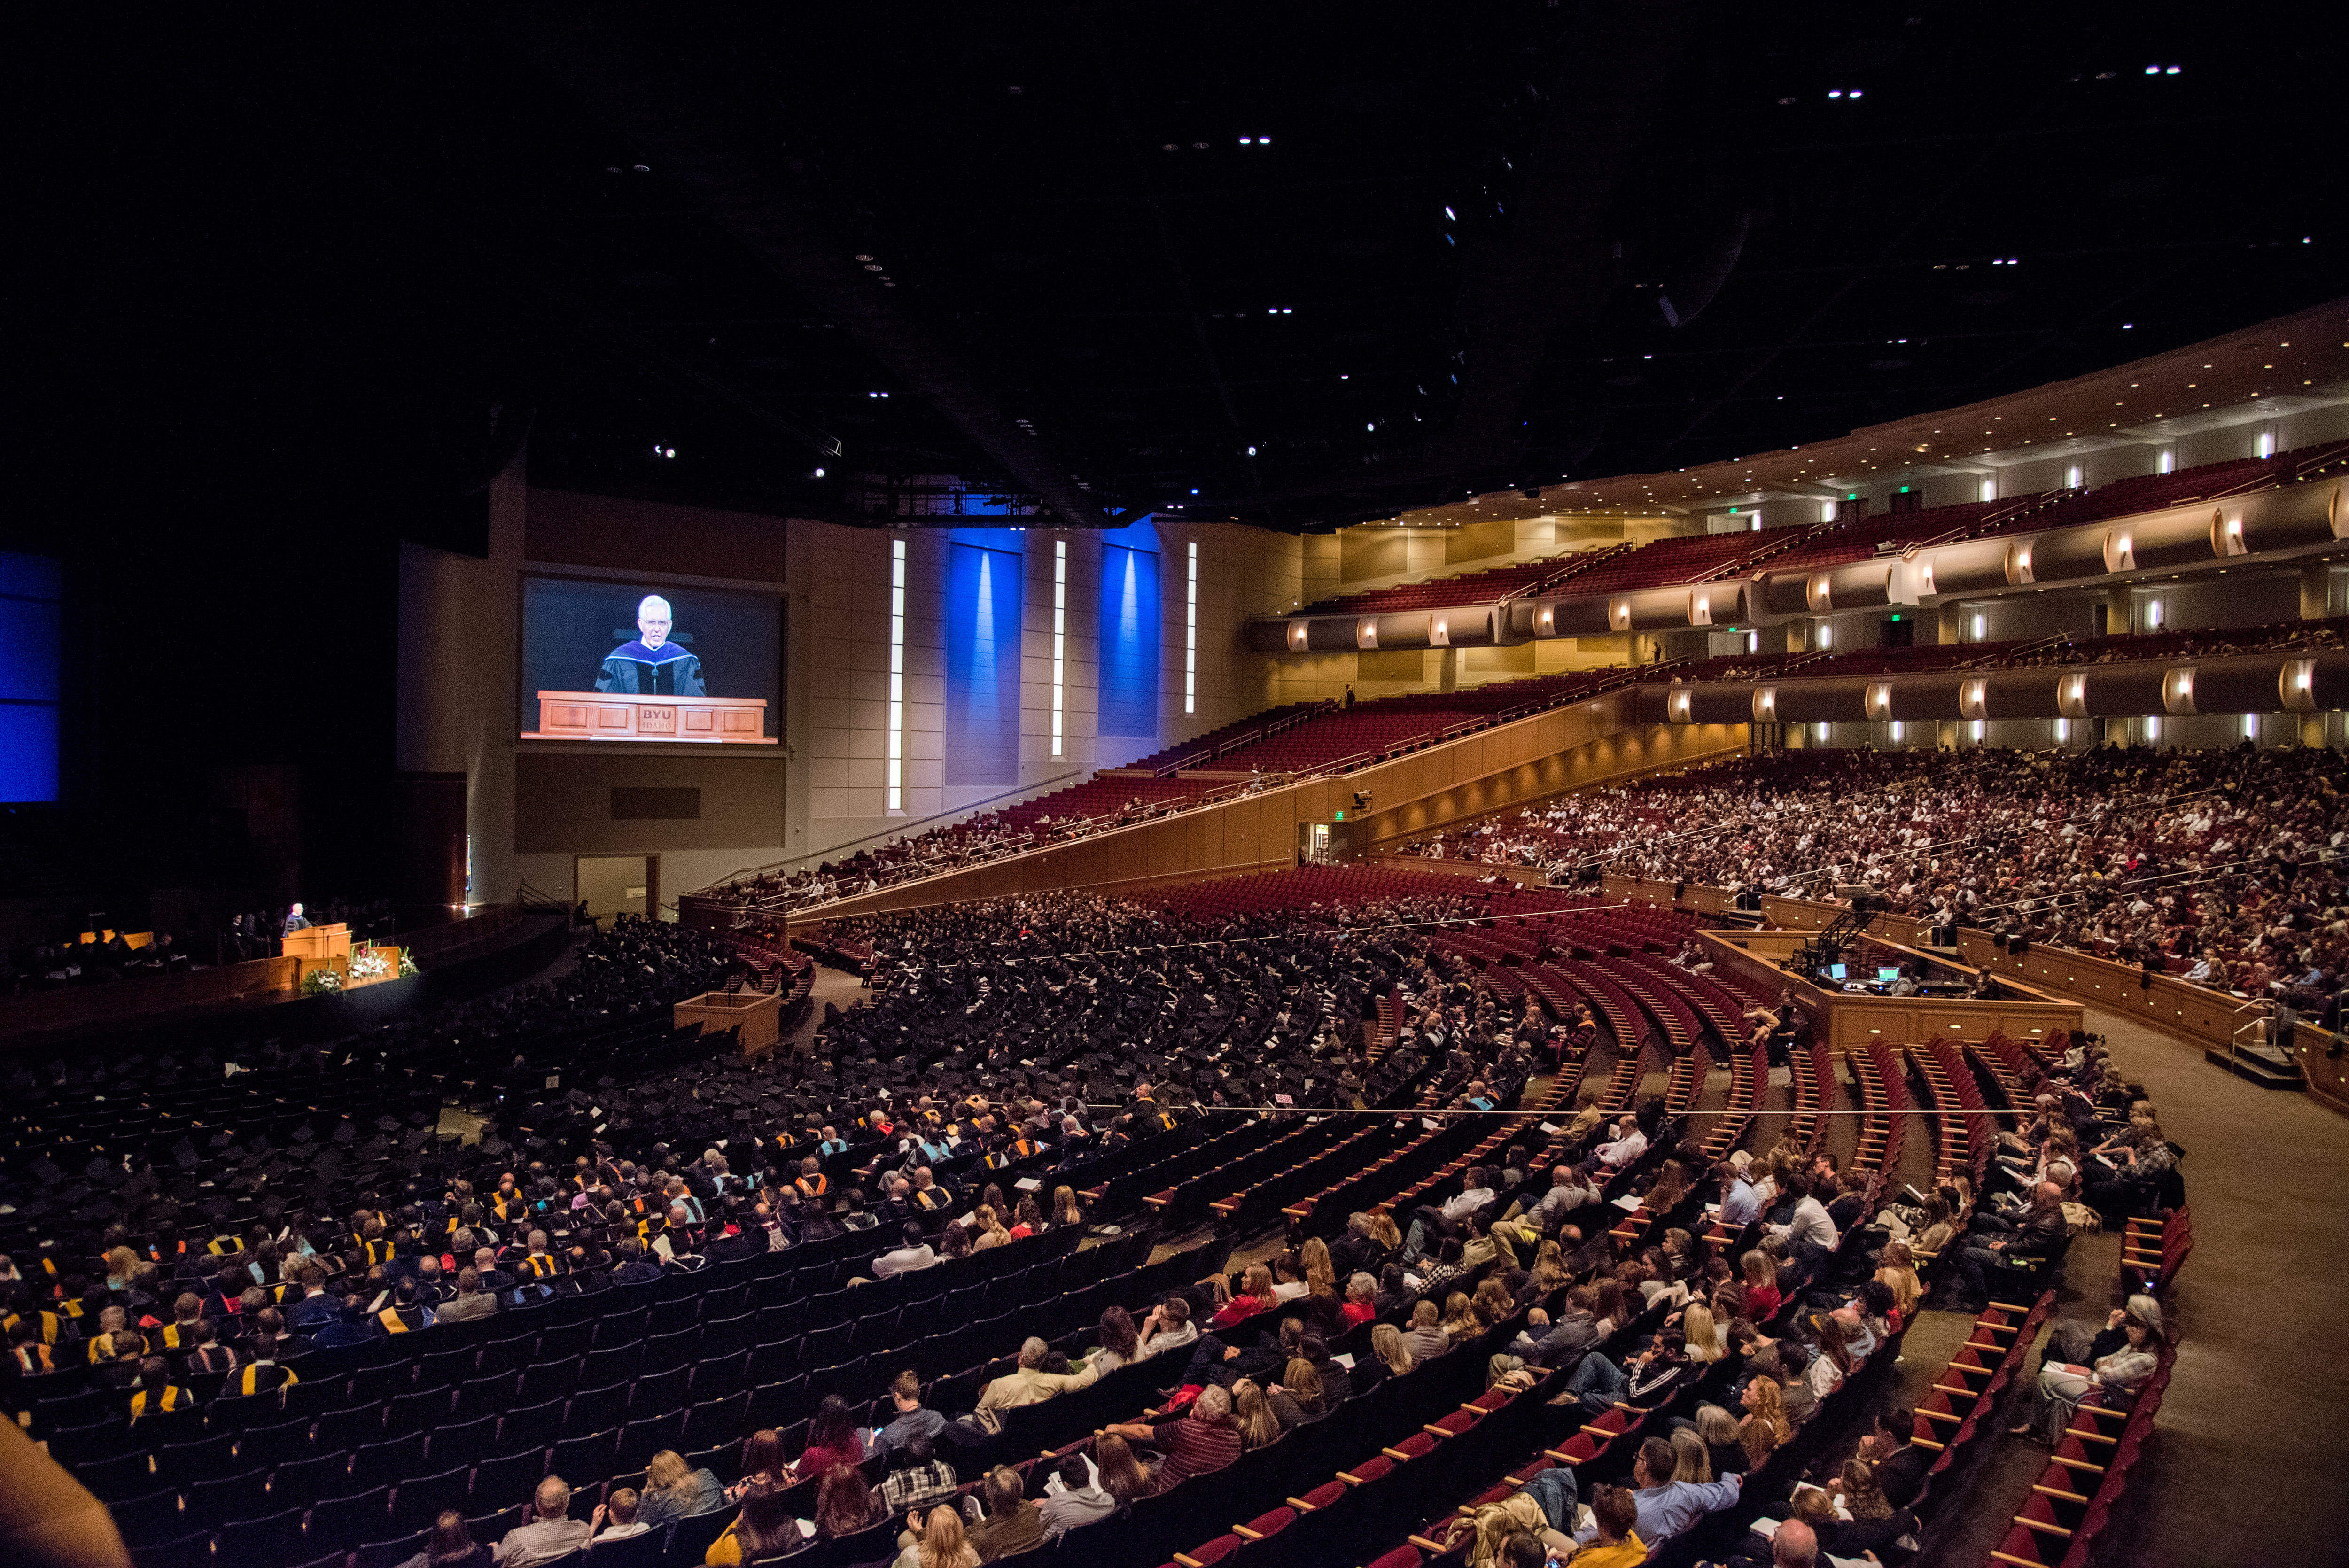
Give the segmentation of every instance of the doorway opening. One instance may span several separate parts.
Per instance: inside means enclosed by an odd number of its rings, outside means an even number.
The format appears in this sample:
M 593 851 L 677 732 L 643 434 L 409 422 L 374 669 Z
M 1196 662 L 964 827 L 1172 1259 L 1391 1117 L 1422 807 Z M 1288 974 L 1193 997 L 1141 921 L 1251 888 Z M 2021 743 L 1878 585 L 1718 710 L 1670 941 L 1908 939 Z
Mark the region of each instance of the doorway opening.
M 605 928 L 618 913 L 643 916 L 658 909 L 658 855 L 628 856 L 575 856 L 574 886 L 577 899 L 585 903 L 587 913 Z

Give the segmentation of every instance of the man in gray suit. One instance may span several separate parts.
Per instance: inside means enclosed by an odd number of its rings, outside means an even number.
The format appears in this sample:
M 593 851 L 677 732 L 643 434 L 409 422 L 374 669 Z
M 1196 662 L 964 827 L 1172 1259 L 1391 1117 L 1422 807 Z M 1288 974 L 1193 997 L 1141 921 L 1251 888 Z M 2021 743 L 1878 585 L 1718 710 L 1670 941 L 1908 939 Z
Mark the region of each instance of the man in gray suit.
M 481 1280 L 478 1269 L 470 1265 L 458 1272 L 456 1296 L 440 1305 L 436 1316 L 438 1322 L 460 1322 L 490 1315 L 497 1312 L 496 1297 L 481 1288 Z

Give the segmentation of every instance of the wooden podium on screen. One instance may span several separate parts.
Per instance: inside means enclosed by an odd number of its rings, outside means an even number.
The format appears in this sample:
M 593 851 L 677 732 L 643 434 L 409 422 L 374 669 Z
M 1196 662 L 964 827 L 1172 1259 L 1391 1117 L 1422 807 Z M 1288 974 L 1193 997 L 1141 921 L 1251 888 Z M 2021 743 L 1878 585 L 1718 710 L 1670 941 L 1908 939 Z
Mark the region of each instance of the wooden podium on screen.
M 757 698 L 641 696 L 626 694 L 541 690 L 537 695 L 542 707 L 539 729 L 521 733 L 523 739 L 657 740 L 694 743 L 778 745 L 780 741 L 764 734 L 766 701 Z

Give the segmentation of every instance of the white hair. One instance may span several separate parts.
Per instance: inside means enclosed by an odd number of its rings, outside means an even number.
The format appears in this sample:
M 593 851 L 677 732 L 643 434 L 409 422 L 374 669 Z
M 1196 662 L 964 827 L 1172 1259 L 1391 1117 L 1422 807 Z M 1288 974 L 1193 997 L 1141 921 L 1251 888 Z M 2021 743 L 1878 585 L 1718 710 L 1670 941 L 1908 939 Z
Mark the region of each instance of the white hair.
M 646 618 L 648 609 L 657 604 L 664 615 L 673 620 L 674 613 L 669 602 L 658 594 L 647 594 L 641 600 L 636 612 L 636 618 L 640 621 Z

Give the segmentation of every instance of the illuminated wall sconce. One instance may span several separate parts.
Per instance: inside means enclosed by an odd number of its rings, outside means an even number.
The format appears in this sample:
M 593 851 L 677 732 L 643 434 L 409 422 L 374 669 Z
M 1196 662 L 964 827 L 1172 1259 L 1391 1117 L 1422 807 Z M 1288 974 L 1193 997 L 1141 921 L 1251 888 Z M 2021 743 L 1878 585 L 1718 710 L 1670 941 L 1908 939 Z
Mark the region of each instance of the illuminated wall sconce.
M 2103 552 L 2106 569 L 2108 573 L 2123 573 L 2136 570 L 2133 550 L 2133 533 L 2128 530 L 2115 529 L 2106 531 Z
M 1823 614 L 1832 609 L 1831 584 L 1829 573 L 1822 571 L 1810 573 L 1806 580 L 1805 590 L 1807 608 L 1814 614 Z
M 1544 604 L 1538 611 L 1537 621 L 1540 633 L 1546 635 L 1555 634 L 1555 605 Z
M 2032 563 L 2032 545 L 2027 542 L 2014 542 L 2007 546 L 2004 566 L 2006 580 L 2012 585 L 2025 585 L 2034 583 Z
M 1776 723 L 1776 692 L 1775 686 L 1759 686 L 1752 695 L 1752 713 L 1754 721 L 1759 723 Z
M 1439 616 L 1432 619 L 1429 633 L 1430 645 L 1437 647 L 1450 646 L 1448 618 Z
M 1981 720 L 1986 718 L 1987 680 L 1981 678 L 1971 678 L 1961 681 L 1959 692 L 1959 704 L 1961 717 L 1971 719 Z
M 2211 545 L 2213 555 L 2221 558 L 2243 555 L 2248 550 L 2244 533 L 2244 520 L 2240 512 L 2230 513 L 2220 510 L 2213 513 Z
M 1357 648 L 1364 650 L 1376 650 L 1379 646 L 1377 621 L 1372 617 L 1363 617 L 1358 620 L 1356 630 Z
M 1713 624 L 1711 594 L 1709 591 L 1696 591 L 1691 593 L 1688 612 L 1688 624 L 1692 626 L 1705 626 Z
M 2286 711 L 2307 712 L 2315 711 L 2313 679 L 2315 662 L 2312 658 L 2285 661 L 2279 673 L 2279 693 L 2282 707 Z
M 1609 617 L 1610 628 L 1616 631 L 1627 631 L 1630 629 L 1631 607 L 1628 597 L 1618 596 L 1609 600 Z
M 1889 718 L 1892 703 L 1893 688 L 1890 682 L 1873 682 L 1867 686 L 1864 697 L 1864 714 L 1871 721 L 1884 721 Z
M 2163 677 L 2162 691 L 2165 710 L 2171 715 L 2190 715 L 2197 712 L 2194 700 L 2194 685 L 2195 672 L 2192 666 L 2175 666 L 2166 671 Z
M 1675 683 L 1667 695 L 1667 714 L 1669 722 L 1681 725 L 1692 722 L 1692 693 L 1689 687 Z
M 2067 718 L 2085 718 L 2088 717 L 2086 703 L 2087 676 L 2084 672 L 2062 676 L 2057 682 L 2056 696 L 2059 712 Z
M 1299 620 L 1291 620 L 1286 627 L 1287 646 L 1289 652 L 1302 653 L 1308 650 L 1309 628 L 1309 623 Z

